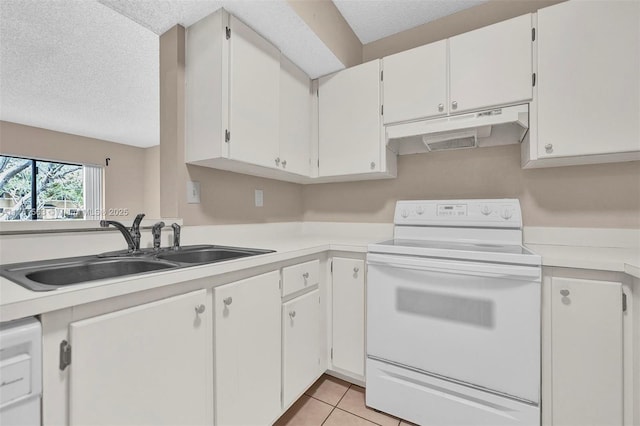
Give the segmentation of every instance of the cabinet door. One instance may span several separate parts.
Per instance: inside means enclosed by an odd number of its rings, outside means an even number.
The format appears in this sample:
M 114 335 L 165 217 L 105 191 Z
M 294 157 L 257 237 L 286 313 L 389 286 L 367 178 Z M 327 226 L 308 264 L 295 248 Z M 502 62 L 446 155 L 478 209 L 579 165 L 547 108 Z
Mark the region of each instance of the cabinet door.
M 364 271 L 365 265 L 363 260 L 342 258 L 333 258 L 332 270 L 332 302 L 333 312 L 332 317 L 333 321 L 332 332 L 332 361 L 333 367 L 359 376 L 364 376 L 365 344 L 365 288 Z
M 319 84 L 319 175 L 323 177 L 376 172 L 384 169 L 380 158 L 383 147 L 380 95 L 380 61 L 376 60 L 350 68 L 320 79 Z
M 449 39 L 450 77 L 450 113 L 454 113 L 528 101 L 532 98 L 532 15 L 528 14 L 466 33 Z
M 628 1 L 601 2 L 595 1 L 570 1 L 539 10 L 537 19 L 538 35 L 538 83 L 537 92 L 538 114 L 538 154 L 541 158 L 627 152 L 640 150 L 640 48 L 640 2 Z
M 280 53 L 276 48 L 235 17 L 230 16 L 231 31 L 230 42 L 230 59 L 229 86 L 230 94 L 229 117 L 230 143 L 229 148 L 230 158 L 244 162 L 271 167 L 274 165 L 274 159 L 278 156 L 279 114 Z
M 219 287 L 214 289 L 215 380 L 216 424 L 220 426 L 233 425 L 267 425 L 274 421 L 281 411 L 281 302 L 279 284 L 280 273 L 276 271 Z
M 69 331 L 73 357 L 70 369 L 70 425 L 174 425 L 178 424 L 209 425 L 213 422 L 212 393 L 212 310 L 204 289 L 190 293 L 72 323 Z M 202 314 L 195 310 L 200 306 L 204 307 Z
M 383 58 L 383 93 L 384 112 L 383 119 L 385 124 L 446 115 L 447 111 L 447 40 L 433 43 Z
M 551 287 L 551 323 L 552 377 L 552 414 L 553 424 L 557 426 L 608 425 L 622 425 L 623 415 L 623 393 L 622 288 L 621 283 L 560 278 L 553 277 Z
M 280 128 L 279 132 L 280 145 L 279 158 L 274 161 L 273 165 L 287 171 L 307 176 L 310 174 L 311 128 L 312 106 L 313 96 L 311 92 L 311 81 L 307 75 L 284 56 L 281 56 L 280 79 L 280 94 L 279 98 L 280 106 Z
M 286 407 L 301 395 L 316 380 L 320 373 L 320 305 L 319 290 L 315 290 L 283 304 L 282 315 L 283 350 L 283 405 Z

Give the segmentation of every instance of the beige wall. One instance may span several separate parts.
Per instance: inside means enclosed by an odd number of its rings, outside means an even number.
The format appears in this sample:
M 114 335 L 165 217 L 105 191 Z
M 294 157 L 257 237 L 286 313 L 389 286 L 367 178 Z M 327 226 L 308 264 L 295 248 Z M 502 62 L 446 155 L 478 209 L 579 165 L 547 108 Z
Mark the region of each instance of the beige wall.
M 160 207 L 160 146 L 158 145 L 145 149 L 144 184 L 144 210 L 148 217 L 153 218 L 161 218 Z
M 378 181 L 311 185 L 303 189 L 305 221 L 392 222 L 395 201 L 402 199 L 520 198 L 525 226 L 607 227 L 640 228 L 640 163 L 636 162 L 528 170 L 522 170 L 520 166 L 520 145 L 503 146 L 400 156 L 398 163 L 398 178 Z
M 9 122 L 0 121 L 0 154 L 76 163 L 98 165 L 105 166 L 105 158 L 110 158 L 109 167 L 104 167 L 105 187 L 105 209 L 113 209 L 128 208 L 131 216 L 144 211 L 145 204 L 144 195 L 145 171 L 145 149 L 96 139 L 27 126 Z
M 177 26 L 160 36 L 160 82 L 161 116 L 160 135 L 161 145 L 159 150 L 161 170 L 160 204 L 163 217 L 181 217 L 187 225 L 297 221 L 302 219 L 302 187 L 296 184 L 260 178 L 185 164 L 184 109 L 184 28 Z M 186 186 L 188 180 L 200 182 L 201 188 L 201 204 L 187 204 L 186 199 Z M 254 189 L 262 189 L 264 193 L 264 207 L 255 207 L 254 198 Z
M 567 0 L 491 0 L 485 3 L 416 27 L 411 29 L 367 44 L 363 46 L 363 62 L 375 59 L 447 38 L 518 16 L 536 11 L 541 8 Z

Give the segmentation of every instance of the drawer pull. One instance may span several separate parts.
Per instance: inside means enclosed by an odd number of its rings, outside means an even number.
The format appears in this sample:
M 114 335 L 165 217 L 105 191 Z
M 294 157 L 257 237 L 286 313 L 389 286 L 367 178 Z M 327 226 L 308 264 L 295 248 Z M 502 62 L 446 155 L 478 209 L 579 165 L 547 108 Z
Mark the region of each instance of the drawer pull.
M 195 307 L 195 310 L 197 314 L 200 314 L 204 313 L 206 308 L 204 304 L 200 304 Z
M 290 318 L 293 318 L 291 319 L 295 318 L 296 314 L 296 311 L 290 311 L 289 314 Z
M 560 289 L 560 294 L 564 297 L 566 297 L 570 295 L 570 291 L 567 289 L 562 289 L 561 291 Z
M 228 297 L 223 300 L 224 305 L 228 306 L 231 305 L 233 300 L 232 297 Z
M 310 275 L 309 272 L 306 272 L 302 274 L 302 275 L 305 280 L 309 278 Z

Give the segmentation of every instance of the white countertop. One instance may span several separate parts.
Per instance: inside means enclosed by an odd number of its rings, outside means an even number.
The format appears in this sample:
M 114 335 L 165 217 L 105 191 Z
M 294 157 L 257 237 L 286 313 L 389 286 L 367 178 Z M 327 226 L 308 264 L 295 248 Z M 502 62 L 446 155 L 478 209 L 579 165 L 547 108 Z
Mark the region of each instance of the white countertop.
M 47 292 L 33 292 L 0 276 L 0 321 L 7 321 L 110 298 L 193 280 L 216 276 L 288 261 L 300 257 L 317 255 L 330 250 L 360 253 L 366 253 L 368 244 L 388 240 L 392 235 L 392 224 L 319 223 L 300 223 L 183 227 L 183 241 L 187 244 L 213 244 L 277 250 L 273 253 L 211 264 L 98 281 Z M 581 245 L 583 234 L 594 234 L 584 229 L 577 234 L 580 238 L 572 240 L 564 236 L 561 240 L 576 244 L 539 244 L 543 240 L 553 240 L 545 236 L 566 233 L 568 228 L 531 228 L 528 233 L 525 227 L 525 239 L 530 234 L 530 241 L 524 245 L 542 258 L 543 266 L 623 272 L 640 279 L 640 247 L 592 247 Z M 90 254 L 83 247 L 89 246 L 97 253 L 116 249 L 122 245 L 119 234 L 107 233 L 80 235 L 76 234 L 16 237 L 6 237 L 0 241 L 1 258 L 7 263 L 52 257 L 47 253 L 56 253 L 55 258 Z M 596 230 L 596 234 L 616 235 L 616 231 Z M 39 252 L 33 255 L 34 242 L 38 244 Z M 33 258 L 20 258 L 23 253 Z M 619 235 L 628 235 L 625 229 Z
M 542 257 L 542 266 L 574 268 L 606 271 L 623 272 L 640 279 L 640 250 L 632 248 L 591 247 L 556 245 L 530 244 L 526 244 L 526 247 Z
M 122 277 L 76 285 L 54 291 L 35 292 L 18 285 L 0 276 L 0 322 L 26 317 L 91 302 L 197 279 L 215 276 L 276 263 L 300 257 L 318 254 L 330 250 L 366 253 L 370 238 L 332 238 L 312 236 L 294 236 L 285 238 L 257 240 L 252 241 L 251 247 L 276 250 L 276 252 L 252 257 L 231 260 L 215 264 L 201 265 L 134 276 Z M 245 243 L 237 246 L 247 246 Z

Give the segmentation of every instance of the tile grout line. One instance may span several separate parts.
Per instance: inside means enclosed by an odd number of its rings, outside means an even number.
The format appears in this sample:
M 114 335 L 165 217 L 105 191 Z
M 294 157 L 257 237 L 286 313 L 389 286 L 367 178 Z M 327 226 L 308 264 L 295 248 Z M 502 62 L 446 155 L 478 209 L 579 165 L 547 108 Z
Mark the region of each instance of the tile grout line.
M 329 414 L 327 416 L 323 421 L 320 426 L 323 426 L 336 409 L 338 404 L 340 403 L 346 394 L 349 390 L 351 388 L 352 384 L 349 384 L 349 385 L 342 396 L 338 401 L 333 407 Z
M 352 387 L 357 385 L 350 384 L 349 388 L 347 390 L 343 396 L 338 402 L 338 403 L 335 407 L 335 408 L 344 412 L 360 418 L 370 423 L 380 426 L 382 426 L 382 425 L 373 421 L 362 416 L 342 408 L 338 407 L 339 404 L 342 400 L 346 394 L 351 388 Z M 385 413 L 376 411 L 377 410 L 372 410 L 374 411 L 390 418 L 395 418 L 395 417 L 389 415 Z M 398 422 L 396 426 L 400 426 L 400 424 L 402 420 L 397 418 Z M 368 408 L 365 403 L 365 408 L 369 409 Z M 331 414 L 335 410 L 332 410 Z

